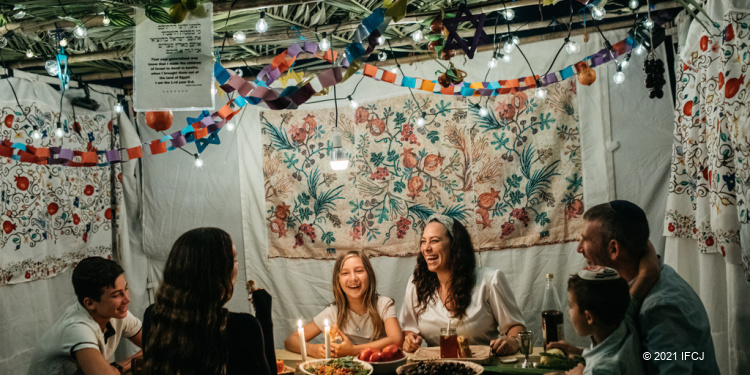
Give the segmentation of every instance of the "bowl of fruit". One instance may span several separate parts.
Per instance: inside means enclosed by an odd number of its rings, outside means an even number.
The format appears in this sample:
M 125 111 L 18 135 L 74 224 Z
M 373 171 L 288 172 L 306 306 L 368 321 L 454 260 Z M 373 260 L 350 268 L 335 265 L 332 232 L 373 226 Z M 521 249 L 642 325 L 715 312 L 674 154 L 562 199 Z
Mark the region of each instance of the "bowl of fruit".
M 376 348 L 367 348 L 361 351 L 358 357 L 359 359 L 368 363 L 373 367 L 373 374 L 393 374 L 397 368 L 406 363 L 407 359 L 405 355 L 397 345 L 391 345 L 384 347 L 382 351 L 381 351 Z

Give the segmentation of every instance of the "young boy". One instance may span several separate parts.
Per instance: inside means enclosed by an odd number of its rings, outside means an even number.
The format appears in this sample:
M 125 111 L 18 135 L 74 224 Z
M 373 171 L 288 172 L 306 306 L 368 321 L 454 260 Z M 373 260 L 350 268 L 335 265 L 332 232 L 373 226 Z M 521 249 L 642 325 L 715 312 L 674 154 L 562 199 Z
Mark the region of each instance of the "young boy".
M 578 335 L 591 337 L 591 347 L 584 349 L 582 353 L 586 362 L 585 369 L 580 366 L 570 372 L 574 374 L 579 373 L 588 374 L 625 374 L 632 375 L 645 374 L 641 359 L 642 349 L 635 322 L 639 303 L 631 299 L 627 282 L 612 268 L 600 266 L 588 266 L 568 280 L 569 308 L 570 319 Z
M 141 321 L 128 312 L 129 293 L 123 270 L 116 262 L 98 257 L 92 257 L 81 260 L 73 271 L 72 280 L 78 302 L 70 306 L 65 312 L 42 337 L 32 359 L 28 375 L 51 375 L 81 373 L 85 375 L 118 375 L 130 369 L 130 358 L 122 363 L 111 362 L 121 337 L 125 337 L 141 348 Z

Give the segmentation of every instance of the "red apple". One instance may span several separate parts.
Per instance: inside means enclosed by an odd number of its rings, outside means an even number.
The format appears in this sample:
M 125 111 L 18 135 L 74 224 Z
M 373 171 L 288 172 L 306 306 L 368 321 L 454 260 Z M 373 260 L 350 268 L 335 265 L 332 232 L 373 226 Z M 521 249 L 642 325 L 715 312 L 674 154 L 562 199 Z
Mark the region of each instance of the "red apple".
M 373 353 L 377 351 L 377 349 L 373 348 L 367 348 L 363 350 L 362 350 L 359 355 L 359 359 L 363 361 L 368 361 L 370 357 Z

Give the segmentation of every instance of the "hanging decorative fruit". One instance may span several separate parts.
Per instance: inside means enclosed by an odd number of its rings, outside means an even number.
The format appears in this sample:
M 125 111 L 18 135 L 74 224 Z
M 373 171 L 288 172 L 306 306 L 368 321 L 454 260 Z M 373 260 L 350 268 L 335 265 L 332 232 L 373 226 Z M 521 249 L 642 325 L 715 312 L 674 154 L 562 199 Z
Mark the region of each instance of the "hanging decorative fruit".
M 441 59 L 444 60 L 449 60 L 456 55 L 455 50 L 449 49 L 450 50 L 443 49 L 441 52 Z
M 146 125 L 157 131 L 164 131 L 170 128 L 172 124 L 173 116 L 172 111 L 150 111 L 145 114 Z
M 578 79 L 579 83 L 583 84 L 588 86 L 592 84 L 596 81 L 596 73 L 594 69 L 587 65 L 586 66 L 586 67 L 578 72 Z
M 644 63 L 644 70 L 646 74 L 645 84 L 650 93 L 648 97 L 652 99 L 656 98 L 661 99 L 664 94 L 662 88 L 666 82 L 664 75 L 665 71 L 663 61 L 660 59 L 655 59 L 652 51 Z

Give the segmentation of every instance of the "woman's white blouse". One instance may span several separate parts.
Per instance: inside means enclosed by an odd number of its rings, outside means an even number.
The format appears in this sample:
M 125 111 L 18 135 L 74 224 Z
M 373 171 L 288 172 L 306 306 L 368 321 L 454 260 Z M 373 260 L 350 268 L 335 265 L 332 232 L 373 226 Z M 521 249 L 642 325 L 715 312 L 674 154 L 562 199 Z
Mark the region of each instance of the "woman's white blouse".
M 507 281 L 503 273 L 495 269 L 482 267 L 476 269 L 476 283 L 472 291 L 471 301 L 466 310 L 466 316 L 459 321 L 456 317 L 451 319 L 451 327 L 456 328 L 457 334 L 465 336 L 471 345 L 489 345 L 490 341 L 498 338 L 499 333 L 506 333 L 511 326 L 517 324 L 525 324 L 522 315 Z M 429 304 L 423 314 L 417 319 L 416 315 L 417 305 L 417 293 L 412 276 L 409 280 L 406 290 L 404 302 L 399 318 L 402 329 L 420 334 L 424 339 L 428 346 L 439 346 L 440 328 L 447 327 L 450 314 L 441 301 L 436 290 L 433 301 Z

